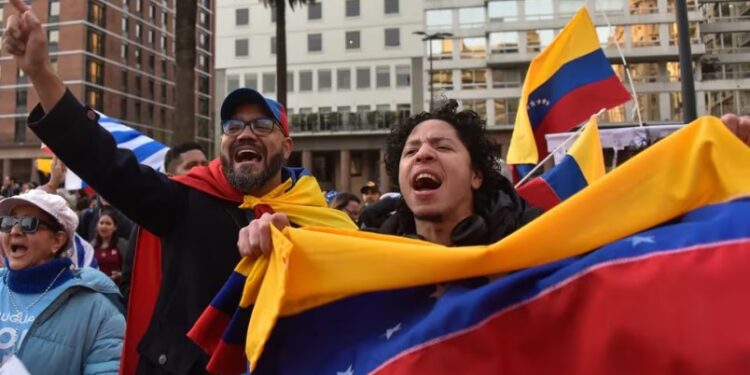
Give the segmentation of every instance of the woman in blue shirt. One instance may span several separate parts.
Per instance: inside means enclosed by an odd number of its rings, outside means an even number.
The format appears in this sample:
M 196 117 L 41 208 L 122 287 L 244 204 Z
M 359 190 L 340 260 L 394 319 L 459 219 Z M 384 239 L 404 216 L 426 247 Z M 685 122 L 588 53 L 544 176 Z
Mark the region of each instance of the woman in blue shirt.
M 78 218 L 61 197 L 37 189 L 27 193 L 0 201 L 0 235 L 6 268 L 0 271 L 0 359 L 4 364 L 14 357 L 20 360 L 31 374 L 117 374 L 125 326 L 124 318 L 117 305 L 118 291 L 113 282 L 103 274 L 93 269 L 71 270 L 71 260 L 63 255 L 70 249 Z

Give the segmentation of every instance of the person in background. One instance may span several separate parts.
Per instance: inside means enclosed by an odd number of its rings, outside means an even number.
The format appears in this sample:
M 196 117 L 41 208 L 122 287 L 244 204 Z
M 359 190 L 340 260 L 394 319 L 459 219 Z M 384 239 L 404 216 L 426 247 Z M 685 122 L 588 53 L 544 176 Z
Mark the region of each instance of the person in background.
M 92 242 L 97 263 L 100 270 L 111 278 L 116 284 L 120 283 L 122 272 L 122 268 L 123 260 L 122 251 L 127 248 L 127 241 L 118 236 L 118 224 L 116 216 L 112 210 L 106 209 L 100 214 L 95 236 Z
M 62 197 L 36 189 L 23 194 L 0 201 L 0 234 L 6 267 L 0 271 L 0 315 L 13 318 L 0 319 L 0 330 L 4 337 L 0 352 L 3 363 L 19 360 L 30 374 L 116 374 L 118 370 L 125 327 L 124 317 L 118 308 L 119 293 L 114 283 L 99 271 L 89 268 L 71 271 L 71 260 L 63 255 L 71 245 L 78 219 Z
M 352 220 L 353 222 L 357 223 L 360 214 L 361 202 L 359 198 L 355 195 L 351 193 L 345 192 L 340 192 L 336 196 L 329 205 L 329 207 L 345 212 Z
M 2 188 L 0 191 L 0 194 L 4 197 L 9 197 L 17 195 L 20 193 L 20 188 L 14 176 L 4 176 Z
M 200 166 L 208 166 L 208 161 L 205 152 L 199 144 L 194 142 L 186 142 L 173 146 L 166 154 L 164 164 L 167 175 L 172 176 L 177 176 L 186 175 L 193 167 Z
M 362 197 L 362 201 L 365 207 L 378 201 L 380 198 L 381 193 L 377 184 L 373 181 L 369 181 L 368 183 L 363 186 L 360 190 Z

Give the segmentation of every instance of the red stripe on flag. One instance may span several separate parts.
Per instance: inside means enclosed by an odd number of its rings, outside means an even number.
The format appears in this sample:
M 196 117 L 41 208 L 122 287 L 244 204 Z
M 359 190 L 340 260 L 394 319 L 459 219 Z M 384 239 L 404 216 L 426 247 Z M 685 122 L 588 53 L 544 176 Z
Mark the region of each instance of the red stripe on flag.
M 207 371 L 212 374 L 223 375 L 233 375 L 245 373 L 248 365 L 244 350 L 244 346 L 240 345 L 231 344 L 221 341 L 206 367 Z
M 655 253 L 625 262 L 620 260 L 592 269 L 563 284 L 549 289 L 537 298 L 505 310 L 466 330 L 427 343 L 404 353 L 372 373 L 381 374 L 546 374 L 557 373 L 580 374 L 662 374 L 666 373 L 717 374 L 737 374 L 750 373 L 750 303 L 745 286 L 750 284 L 750 241 L 746 239 L 722 244 L 714 244 L 664 253 Z
M 188 333 L 187 336 L 207 353 L 212 354 L 216 353 L 218 347 L 222 347 L 222 337 L 231 320 L 231 316 L 209 305 L 201 315 Z
M 557 101 L 555 105 L 547 114 L 534 132 L 540 159 L 548 154 L 546 140 L 544 136 L 549 133 L 563 132 L 568 131 L 589 118 L 603 108 L 612 108 L 626 102 L 631 99 L 630 95 L 623 87 L 618 77 L 615 75 L 606 79 L 577 88 Z
M 554 190 L 548 183 L 548 182 L 541 177 L 537 177 L 521 186 L 517 191 L 520 196 L 528 202 L 531 206 L 540 208 L 546 211 L 560 203 L 561 199 Z

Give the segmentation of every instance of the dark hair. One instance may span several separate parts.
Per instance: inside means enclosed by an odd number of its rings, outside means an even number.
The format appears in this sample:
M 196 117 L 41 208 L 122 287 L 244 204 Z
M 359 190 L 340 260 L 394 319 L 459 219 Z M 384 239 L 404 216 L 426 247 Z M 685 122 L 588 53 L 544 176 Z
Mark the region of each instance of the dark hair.
M 118 232 L 119 228 L 118 217 L 113 209 L 107 208 L 101 209 L 101 211 L 97 220 L 97 226 L 98 228 L 98 222 L 102 216 L 109 216 L 112 220 L 115 229 L 114 229 L 109 242 L 109 247 L 112 248 L 117 246 L 117 242 L 119 238 Z M 96 227 L 94 238 L 92 242 L 92 246 L 96 248 L 102 245 L 103 239 L 99 234 L 98 229 Z M 124 249 L 117 249 L 121 251 Z
M 192 150 L 198 150 L 205 153 L 201 145 L 195 142 L 185 142 L 176 145 L 168 150 L 165 156 L 164 165 L 165 170 L 171 172 L 174 167 L 173 162 L 179 160 L 182 154 Z
M 355 195 L 351 193 L 346 192 L 342 192 L 337 194 L 335 198 L 330 203 L 329 207 L 339 210 L 341 210 L 347 206 L 349 202 L 354 201 L 361 205 L 361 200 Z
M 412 116 L 403 123 L 394 125 L 387 140 L 387 151 L 385 157 L 386 168 L 391 181 L 399 182 L 399 168 L 401 156 L 407 140 L 415 127 L 425 121 L 433 119 L 445 121 L 455 129 L 459 138 L 468 151 L 471 159 L 472 167 L 480 172 L 483 180 L 480 188 L 474 191 L 474 212 L 479 215 L 489 206 L 500 189 L 511 196 L 515 196 L 515 191 L 510 183 L 500 172 L 501 168 L 498 162 L 499 156 L 499 150 L 494 141 L 487 136 L 485 123 L 477 113 L 471 110 L 457 111 L 458 103 L 451 98 L 443 107 L 432 112 L 425 112 Z

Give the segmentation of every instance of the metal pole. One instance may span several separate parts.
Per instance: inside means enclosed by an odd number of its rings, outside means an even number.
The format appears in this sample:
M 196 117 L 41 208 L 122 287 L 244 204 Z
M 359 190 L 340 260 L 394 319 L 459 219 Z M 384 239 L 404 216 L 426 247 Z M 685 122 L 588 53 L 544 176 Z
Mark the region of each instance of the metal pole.
M 429 50 L 428 54 L 429 58 L 429 91 L 430 95 L 429 106 L 429 111 L 432 112 L 433 110 L 433 99 L 434 95 L 433 90 L 433 79 L 434 81 L 433 72 L 433 68 L 432 47 L 432 43 L 431 43 L 433 39 L 427 39 Z
M 676 12 L 676 18 L 678 33 L 678 45 L 680 69 L 680 73 L 682 84 L 682 105 L 683 121 L 687 123 L 697 119 L 696 106 L 696 102 L 692 61 L 692 57 L 690 41 L 688 17 L 687 5 L 686 0 L 675 0 Z

